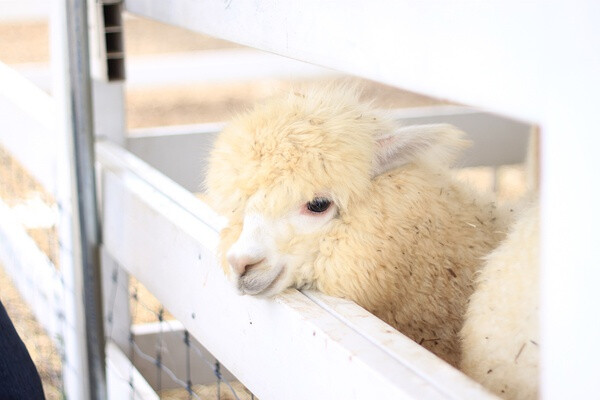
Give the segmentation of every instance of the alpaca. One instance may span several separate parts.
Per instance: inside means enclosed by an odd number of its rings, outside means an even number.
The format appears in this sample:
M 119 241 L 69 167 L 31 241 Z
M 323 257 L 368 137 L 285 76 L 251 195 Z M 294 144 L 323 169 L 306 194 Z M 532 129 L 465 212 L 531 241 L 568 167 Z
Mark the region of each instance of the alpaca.
M 315 288 L 327 294 L 352 300 L 454 366 L 459 363 L 460 347 L 458 335 L 468 299 L 473 290 L 472 280 L 483 256 L 492 250 L 505 235 L 507 217 L 491 200 L 478 195 L 465 184 L 454 179 L 449 165 L 468 142 L 462 139 L 463 133 L 448 124 L 399 127 L 389 115 L 360 100 L 360 93 L 355 87 L 341 85 L 303 88 L 272 99 L 237 117 L 218 136 L 210 157 L 206 185 L 209 201 L 229 222 L 221 232 L 219 249 L 223 268 L 241 294 L 271 296 L 289 288 Z
M 475 291 L 470 300 L 461 334 L 463 351 L 461 370 L 496 394 L 507 399 L 534 399 L 538 397 L 539 363 L 539 323 L 538 319 L 539 299 L 539 207 L 535 204 L 528 207 L 515 224 L 504 242 L 486 258 L 486 262 L 478 277 Z

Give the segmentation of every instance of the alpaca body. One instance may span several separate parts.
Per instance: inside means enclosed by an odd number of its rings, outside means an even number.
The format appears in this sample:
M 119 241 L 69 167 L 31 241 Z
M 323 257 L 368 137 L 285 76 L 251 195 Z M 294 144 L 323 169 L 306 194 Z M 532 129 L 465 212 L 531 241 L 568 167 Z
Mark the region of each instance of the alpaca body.
M 501 397 L 509 399 L 534 399 L 538 398 L 539 362 L 539 218 L 539 208 L 535 204 L 526 210 L 515 224 L 505 241 L 486 258 L 486 262 L 477 280 L 476 290 L 470 300 L 464 326 L 461 331 L 463 351 L 461 369 L 467 374 Z
M 314 262 L 312 280 L 316 288 L 328 294 L 351 299 L 453 365 L 457 365 L 460 352 L 458 333 L 462 325 L 468 299 L 473 290 L 472 282 L 482 257 L 494 248 L 504 236 L 506 219 L 492 202 L 483 200 L 445 174 L 431 172 L 420 167 L 409 166 L 388 172 L 384 177 L 374 180 L 366 204 L 358 204 L 339 220 L 321 240 L 319 254 Z

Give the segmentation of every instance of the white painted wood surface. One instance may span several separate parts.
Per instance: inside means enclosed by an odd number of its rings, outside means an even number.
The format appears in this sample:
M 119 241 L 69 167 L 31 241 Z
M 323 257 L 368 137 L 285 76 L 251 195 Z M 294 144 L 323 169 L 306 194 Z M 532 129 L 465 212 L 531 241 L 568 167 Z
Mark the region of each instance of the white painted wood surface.
M 123 82 L 110 82 L 94 79 L 92 83 L 93 87 L 94 130 L 95 137 L 99 139 L 108 139 L 118 144 L 123 145 L 125 141 L 126 128 L 125 117 L 126 110 L 125 97 L 125 88 Z
M 213 258 L 217 242 L 218 218 L 189 193 L 163 177 L 123 150 L 107 143 L 100 143 L 97 148 L 99 160 L 102 166 L 104 235 L 106 250 L 131 274 L 137 277 L 199 341 L 261 399 L 347 398 L 352 399 L 437 399 L 488 398 L 479 386 L 391 328 L 357 307 L 346 304 L 346 308 L 325 298 L 319 298 L 318 302 L 294 290 L 290 290 L 272 300 L 266 300 L 236 295 Z M 369 325 L 368 337 L 355 328 Z M 396 348 L 392 351 L 384 344 L 394 340 Z M 302 375 L 302 382 L 298 385 L 297 375 Z M 356 318 L 373 322 L 355 322 Z
M 541 119 L 547 98 L 556 96 L 548 85 L 573 67 L 577 70 L 592 72 L 591 65 L 576 65 L 579 57 L 598 62 L 598 57 L 588 52 L 600 42 L 597 26 L 590 15 L 598 15 L 600 4 L 593 1 L 558 2 L 532 1 L 525 3 L 517 0 L 476 2 L 418 1 L 405 0 L 399 1 L 375 0 L 367 3 L 360 1 L 325 1 L 281 2 L 270 0 L 257 2 L 229 1 L 204 2 L 180 0 L 125 0 L 125 8 L 132 13 L 278 54 L 423 93 L 489 108 L 517 117 L 536 121 Z M 565 57 L 556 57 L 558 49 L 564 52 Z M 577 23 L 580 29 L 565 29 Z M 581 46 L 568 46 L 579 42 Z
M 160 86 L 177 85 L 188 85 L 196 83 L 228 83 L 240 81 L 267 79 L 295 79 L 331 76 L 335 74 L 332 70 L 293 60 L 272 54 L 250 49 L 225 49 L 221 50 L 210 50 L 177 54 L 170 54 L 146 56 L 139 56 L 128 61 L 127 68 L 127 87 L 135 89 Z
M 2 124 L 0 131 L 0 142 L 51 194 L 56 194 L 56 182 L 57 160 L 56 153 L 50 150 L 56 146 L 55 115 L 55 106 L 51 97 L 12 68 L 0 62 L 0 120 Z
M 47 19 L 50 13 L 51 5 L 51 0 L 0 0 L 0 22 L 30 21 L 33 20 L 42 20 Z
M 184 86 L 192 84 L 206 84 L 240 82 L 264 79 L 296 79 L 335 76 L 334 71 L 272 54 L 250 49 L 223 49 L 181 53 L 175 53 L 156 55 L 132 56 L 126 60 L 126 84 L 128 89 L 139 89 L 172 86 Z M 14 66 L 18 71 L 45 91 L 51 90 L 51 78 L 49 66 L 44 63 L 28 63 Z

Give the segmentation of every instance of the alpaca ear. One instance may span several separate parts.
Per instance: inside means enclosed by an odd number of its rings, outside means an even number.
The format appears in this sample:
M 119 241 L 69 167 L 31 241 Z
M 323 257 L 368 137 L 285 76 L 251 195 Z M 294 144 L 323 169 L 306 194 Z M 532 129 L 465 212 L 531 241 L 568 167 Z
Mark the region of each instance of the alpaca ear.
M 448 166 L 453 162 L 460 151 L 471 143 L 462 139 L 464 132 L 449 124 L 429 124 L 427 125 L 416 125 L 401 127 L 390 133 L 386 132 L 376 137 L 376 146 L 374 155 L 372 176 L 374 177 L 388 171 L 410 163 L 424 163 L 432 165 Z

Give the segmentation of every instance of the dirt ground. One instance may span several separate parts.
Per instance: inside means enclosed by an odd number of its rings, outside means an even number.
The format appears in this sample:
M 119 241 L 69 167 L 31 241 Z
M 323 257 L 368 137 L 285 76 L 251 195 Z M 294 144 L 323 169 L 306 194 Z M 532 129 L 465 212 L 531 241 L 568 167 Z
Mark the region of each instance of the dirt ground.
M 291 82 L 280 80 L 266 80 L 242 83 L 189 85 L 156 89 L 126 90 L 127 124 L 129 128 L 187 124 L 227 120 L 229 116 L 276 91 L 290 86 Z M 18 331 L 28 347 L 44 381 L 44 386 L 48 399 L 61 399 L 60 358 L 57 351 L 37 323 L 0 266 L 0 297 L 17 326 Z M 151 21 L 133 18 L 125 18 L 125 40 L 127 59 L 142 55 L 231 48 L 239 46 Z M 13 65 L 28 63 L 48 63 L 50 57 L 48 36 L 49 28 L 45 22 L 34 21 L 7 24 L 0 22 L 0 61 Z M 444 100 L 436 99 L 370 82 L 363 80 L 366 97 L 377 98 L 377 105 L 388 108 L 411 107 L 450 103 Z M 506 167 L 497 176 L 497 185 L 503 198 L 509 199 L 518 197 L 523 190 L 524 172 L 520 167 Z M 143 305 L 132 303 L 132 307 L 139 307 L 138 322 L 155 322 L 160 304 L 140 287 L 140 297 L 145 299 Z M 489 169 L 481 168 L 463 172 L 463 176 L 482 190 L 491 190 L 493 172 Z M 52 244 L 42 244 L 50 237 L 48 231 L 36 232 L 30 232 L 54 259 Z M 14 168 L 9 166 L 11 177 L 0 169 L 0 187 L 10 179 L 14 179 Z M 7 157 L 0 152 L 0 157 Z
M 127 92 L 127 119 L 129 128 L 135 128 L 223 121 L 240 111 L 247 109 L 254 103 L 268 97 L 278 91 L 282 91 L 292 86 L 293 82 L 281 80 L 262 80 L 264 81 L 226 84 L 199 84 L 181 87 L 139 90 L 132 90 Z M 448 103 L 410 92 L 402 91 L 382 85 L 362 80 L 364 87 L 364 97 L 370 99 L 375 98 L 377 104 L 383 108 L 395 108 L 425 106 Z

